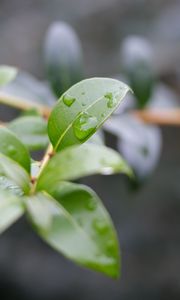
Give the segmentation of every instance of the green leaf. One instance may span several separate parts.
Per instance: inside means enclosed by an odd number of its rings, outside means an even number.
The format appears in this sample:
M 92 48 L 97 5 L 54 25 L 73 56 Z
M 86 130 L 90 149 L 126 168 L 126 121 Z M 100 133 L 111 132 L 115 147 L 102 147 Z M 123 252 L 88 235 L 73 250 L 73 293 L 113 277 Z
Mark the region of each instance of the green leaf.
M 15 78 L 17 74 L 17 69 L 13 67 L 9 66 L 1 65 L 0 68 L 0 86 L 3 86 L 9 83 L 14 79 L 15 79 Z
M 12 191 L 13 187 L 13 183 L 14 185 L 14 192 L 16 192 L 19 186 L 22 191 L 22 193 L 26 194 L 29 192 L 30 188 L 30 179 L 29 175 L 24 168 L 23 168 L 18 164 L 14 161 L 8 157 L 0 153 L 0 172 L 1 184 L 1 188 L 6 186 L 8 190 L 9 189 L 8 186 L 9 184 Z M 9 181 L 5 181 L 4 179 L 4 185 L 3 183 L 3 179 L 5 178 Z
M 154 86 L 155 84 L 155 80 L 153 72 L 151 68 L 147 65 L 143 63 L 139 63 L 131 69 L 127 75 L 128 75 L 129 83 L 133 91 L 137 101 L 137 107 L 141 108 L 145 107 L 148 102 L 151 98 L 153 91 Z
M 82 68 L 82 53 L 81 44 L 78 37 L 72 27 L 67 24 L 63 22 L 54 22 L 50 27 L 47 33 L 45 41 L 45 62 L 47 73 L 48 78 L 50 82 L 55 95 L 59 98 L 61 94 L 65 91 L 71 86 L 79 81 L 83 79 Z
M 24 211 L 23 206 L 19 198 L 11 193 L 0 189 L 0 233 L 1 233 L 7 229 L 12 224 L 22 216 Z
M 48 126 L 48 131 L 49 137 L 55 150 L 58 151 L 68 146 L 76 144 L 80 144 L 84 142 L 94 134 L 97 130 L 106 120 L 118 106 L 129 90 L 128 86 L 118 80 L 105 78 L 90 78 L 82 81 L 70 88 L 60 99 L 50 115 Z
M 21 188 L 15 183 L 10 179 L 3 175 L 0 175 L 0 190 L 3 190 L 8 191 L 15 195 L 20 196 L 22 196 L 24 194 Z
M 47 129 L 47 123 L 42 117 L 38 116 L 24 116 L 26 117 L 21 117 L 11 122 L 8 127 L 14 132 L 23 143 L 30 150 L 35 150 L 44 149 L 48 144 L 49 138 L 48 140 Z
M 55 155 L 49 162 L 42 172 L 37 182 L 37 190 L 41 190 L 52 185 L 53 182 L 58 182 L 62 180 L 74 180 L 79 178 L 85 176 L 91 175 L 95 173 L 102 174 L 110 174 L 120 172 L 130 175 L 132 175 L 131 170 L 126 163 L 121 157 L 119 153 L 111 149 L 106 147 L 93 144 L 87 144 L 80 146 L 74 146 L 70 147 Z
M 9 157 L 15 161 L 19 164 L 29 172 L 30 170 L 30 157 L 28 152 L 26 148 L 20 141 L 16 136 L 16 135 L 6 128 L 0 127 L 0 152 Z
M 97 271 L 102 272 L 111 277 L 117 277 L 119 274 L 119 255 L 118 244 L 116 234 L 110 218 L 99 198 L 92 190 L 85 186 L 63 182 L 51 186 L 50 190 L 51 196 L 44 192 L 38 194 L 33 197 L 27 199 L 26 203 L 28 211 L 32 221 L 41 237 L 42 237 L 53 247 L 64 254 L 68 258 L 81 265 Z

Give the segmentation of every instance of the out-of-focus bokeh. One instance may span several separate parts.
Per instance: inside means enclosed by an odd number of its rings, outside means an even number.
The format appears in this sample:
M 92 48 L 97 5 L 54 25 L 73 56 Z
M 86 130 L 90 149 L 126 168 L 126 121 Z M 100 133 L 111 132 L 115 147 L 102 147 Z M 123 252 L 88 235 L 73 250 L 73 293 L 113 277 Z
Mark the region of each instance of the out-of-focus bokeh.
M 97 176 L 82 180 L 87 184 L 93 187 L 103 200 L 111 215 L 117 229 L 121 246 L 122 262 L 122 274 L 120 280 L 114 281 L 76 266 L 51 249 L 34 234 L 24 218 L 18 222 L 0 237 L 0 299 L 29 300 L 83 299 L 140 300 L 180 300 L 180 294 L 180 152 L 180 128 L 171 126 L 162 126 L 162 151 L 157 167 L 145 183 L 136 189 L 130 185 L 126 178 L 120 175 L 112 176 Z M 160 99 L 180 105 L 180 49 L 180 2 L 176 0 L 98 0 L 94 1 L 90 0 L 18 0 L 14 1 L 0 0 L 0 64 L 14 65 L 21 69 L 29 72 L 40 79 L 45 80 L 45 71 L 42 52 L 45 34 L 50 24 L 55 21 L 65 21 L 74 27 L 81 41 L 84 55 L 85 76 L 115 76 L 122 72 L 122 62 L 120 58 L 120 45 L 129 35 L 139 35 L 146 38 L 151 45 L 154 54 L 152 64 L 155 71 L 161 82 Z M 6 110 L 7 117 L 11 117 L 12 111 Z M 109 137 L 109 145 L 113 146 L 113 138 Z

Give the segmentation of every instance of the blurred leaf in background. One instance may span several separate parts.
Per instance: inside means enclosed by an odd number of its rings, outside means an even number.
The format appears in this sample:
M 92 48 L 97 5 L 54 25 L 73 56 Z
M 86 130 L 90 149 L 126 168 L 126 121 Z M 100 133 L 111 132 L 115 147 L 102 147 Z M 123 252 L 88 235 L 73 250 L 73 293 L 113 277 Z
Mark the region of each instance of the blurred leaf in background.
M 107 121 L 104 127 L 107 131 L 111 133 L 117 137 L 117 145 L 118 149 L 122 155 L 127 161 L 134 171 L 136 175 L 136 179 L 142 182 L 149 177 L 154 170 L 160 157 L 161 153 L 162 140 L 161 133 L 159 128 L 155 126 L 146 125 L 133 116 L 129 114 L 114 117 Z
M 78 82 L 83 79 L 83 62 L 81 44 L 79 39 L 76 33 L 73 28 L 69 25 L 63 22 L 54 22 L 49 28 L 45 39 L 44 52 L 45 65 L 48 78 L 53 91 L 57 98 L 58 98 L 69 88 L 74 84 Z
M 121 63 L 124 72 L 128 79 L 128 83 L 132 89 L 136 98 L 138 108 L 143 108 L 147 104 L 151 97 L 153 90 L 155 82 L 155 74 L 152 65 L 153 53 L 151 45 L 148 40 L 142 37 L 136 36 L 128 36 L 123 42 L 120 49 Z
M 9 83 L 13 80 L 14 80 L 17 74 L 17 69 L 11 66 L 1 65 L 0 68 L 0 87 L 5 85 Z

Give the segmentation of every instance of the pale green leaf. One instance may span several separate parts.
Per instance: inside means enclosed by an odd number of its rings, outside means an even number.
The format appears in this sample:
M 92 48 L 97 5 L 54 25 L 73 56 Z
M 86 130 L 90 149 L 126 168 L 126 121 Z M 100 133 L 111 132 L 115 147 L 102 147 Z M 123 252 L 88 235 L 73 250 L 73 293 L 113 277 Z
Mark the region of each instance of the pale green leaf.
M 13 80 L 14 80 L 17 74 L 17 69 L 13 67 L 4 65 L 0 65 L 0 86 L 3 86 L 9 83 Z
M 35 150 L 44 149 L 48 144 L 49 138 L 48 140 L 47 129 L 47 123 L 42 117 L 38 116 L 25 116 L 17 119 L 11 122 L 8 127 L 14 132 L 17 136 L 30 151 Z

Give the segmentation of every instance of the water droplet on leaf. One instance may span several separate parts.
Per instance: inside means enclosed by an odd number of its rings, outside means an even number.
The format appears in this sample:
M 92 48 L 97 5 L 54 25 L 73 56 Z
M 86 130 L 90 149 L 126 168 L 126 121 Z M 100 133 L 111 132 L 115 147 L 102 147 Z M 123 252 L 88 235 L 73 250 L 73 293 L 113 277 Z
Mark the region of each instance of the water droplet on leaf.
M 113 168 L 111 167 L 104 167 L 102 171 L 102 174 L 107 175 L 111 175 L 113 172 Z
M 92 134 L 95 130 L 98 122 L 97 123 L 97 118 L 92 116 L 85 112 L 84 112 L 76 119 L 73 125 L 73 128 L 75 136 L 80 140 L 84 140 L 85 139 Z
M 66 95 L 63 96 L 63 101 L 66 106 L 70 107 L 76 100 L 76 98 Z
M 109 108 L 113 108 L 117 103 L 117 101 L 116 96 L 115 98 L 111 92 L 104 95 L 106 96 L 104 96 L 107 100 L 108 98 L 107 107 Z
M 103 233 L 107 232 L 108 227 L 107 226 L 106 222 L 104 222 L 104 220 L 99 219 L 95 219 L 93 222 L 93 226 L 95 230 L 99 233 Z
M 100 161 L 100 162 L 102 166 L 102 168 L 101 173 L 105 175 L 109 175 L 113 173 L 113 166 L 109 166 L 109 164 L 105 158 L 102 158 Z
M 95 201 L 94 200 L 90 200 L 86 205 L 86 208 L 91 211 L 94 211 L 96 209 L 97 205 Z

